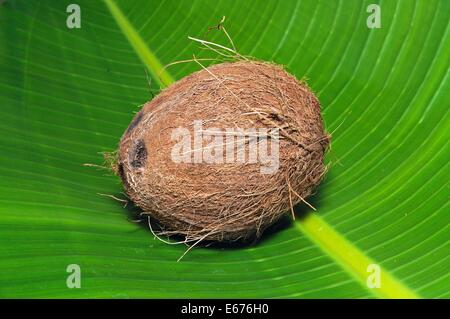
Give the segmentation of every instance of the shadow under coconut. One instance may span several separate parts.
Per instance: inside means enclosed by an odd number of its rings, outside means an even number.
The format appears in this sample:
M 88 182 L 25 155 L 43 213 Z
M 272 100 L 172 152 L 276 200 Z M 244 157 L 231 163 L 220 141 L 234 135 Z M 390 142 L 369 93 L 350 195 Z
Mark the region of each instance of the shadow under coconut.
M 255 237 L 243 240 L 220 242 L 205 240 L 195 245 L 198 248 L 203 248 L 224 250 L 225 249 L 229 250 L 253 247 L 260 245 L 274 237 L 276 234 L 293 226 L 294 221 L 291 214 L 288 212 L 280 218 L 277 222 L 265 229 L 262 235 L 258 238 Z M 149 222 L 147 216 L 142 216 L 141 214 L 142 210 L 131 202 L 124 206 L 129 222 L 137 223 L 147 231 L 149 232 L 150 236 L 154 236 L 149 226 Z M 314 212 L 304 203 L 300 203 L 294 206 L 294 211 L 296 220 L 300 220 L 304 218 L 309 214 Z M 318 210 L 319 201 L 318 190 L 316 193 L 308 198 L 308 202 Z M 180 235 L 174 235 L 169 238 L 164 236 L 160 237 L 164 240 L 168 240 L 172 242 L 184 242 L 184 237 Z M 154 234 L 162 230 L 157 221 L 151 218 L 150 220 Z

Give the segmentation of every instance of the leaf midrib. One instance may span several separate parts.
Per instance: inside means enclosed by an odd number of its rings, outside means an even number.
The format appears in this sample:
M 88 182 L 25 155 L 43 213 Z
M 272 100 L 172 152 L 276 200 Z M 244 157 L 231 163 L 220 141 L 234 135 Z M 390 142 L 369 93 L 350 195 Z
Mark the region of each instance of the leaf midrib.
M 134 50 L 151 73 L 156 82 L 161 86 L 167 86 L 174 82 L 173 78 L 165 69 L 159 60 L 150 48 L 146 44 L 136 30 L 131 24 L 113 0 L 104 0 L 111 14 L 127 39 L 130 43 Z
M 366 255 L 337 231 L 323 219 L 315 214 L 310 214 L 303 218 L 299 221 L 295 222 L 295 227 L 304 234 L 346 272 L 366 289 L 376 297 L 385 298 L 421 298 L 412 289 L 408 287 L 397 278 L 381 267 L 377 262 Z M 153 51 L 147 45 L 136 30 L 113 0 L 104 0 L 112 16 L 136 53 L 151 73 L 152 77 L 162 86 L 167 86 L 175 82 L 174 78 L 165 69 Z M 379 266 L 381 271 L 382 283 L 380 288 L 368 289 L 366 282 L 368 276 L 367 267 L 371 264 L 375 264 Z

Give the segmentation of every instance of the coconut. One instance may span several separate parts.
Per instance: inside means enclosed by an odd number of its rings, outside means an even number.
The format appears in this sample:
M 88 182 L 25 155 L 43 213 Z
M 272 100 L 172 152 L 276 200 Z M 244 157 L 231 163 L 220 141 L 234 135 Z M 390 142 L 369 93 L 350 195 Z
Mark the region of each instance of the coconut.
M 319 101 L 304 82 L 300 82 L 281 67 L 270 63 L 250 61 L 240 61 L 214 65 L 194 73 L 176 82 L 164 90 L 138 112 L 121 138 L 118 155 L 118 171 L 128 197 L 149 216 L 160 224 L 165 234 L 179 234 L 190 240 L 229 241 L 259 237 L 266 228 L 291 211 L 293 206 L 311 195 L 327 170 L 322 160 L 329 144 L 329 137 L 324 130 Z

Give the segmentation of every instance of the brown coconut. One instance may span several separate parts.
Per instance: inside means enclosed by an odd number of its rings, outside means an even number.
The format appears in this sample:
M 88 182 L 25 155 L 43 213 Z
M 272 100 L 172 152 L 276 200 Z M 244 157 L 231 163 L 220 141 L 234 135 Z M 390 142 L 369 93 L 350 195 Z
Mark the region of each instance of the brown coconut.
M 164 90 L 137 113 L 119 143 L 118 171 L 127 194 L 145 213 L 157 220 L 167 234 L 177 234 L 185 236 L 186 240 L 207 240 L 226 241 L 259 237 L 265 228 L 275 222 L 284 214 L 290 212 L 292 206 L 307 198 L 319 183 L 326 169 L 323 163 L 324 154 L 329 144 L 329 138 L 324 129 L 318 100 L 304 82 L 300 82 L 277 65 L 251 61 L 240 61 L 215 65 L 194 73 L 176 82 Z M 172 138 L 173 129 L 186 128 L 194 135 L 193 121 L 201 121 L 203 131 L 231 128 L 247 129 L 254 128 L 278 128 L 279 138 L 269 135 L 257 139 L 259 144 L 264 138 L 279 142 L 279 162 L 277 171 L 269 174 L 261 174 L 261 163 L 225 162 L 221 164 L 202 162 L 174 162 L 172 152 L 177 141 Z M 207 143 L 202 143 L 203 151 L 207 151 Z M 191 145 L 191 152 L 200 152 Z

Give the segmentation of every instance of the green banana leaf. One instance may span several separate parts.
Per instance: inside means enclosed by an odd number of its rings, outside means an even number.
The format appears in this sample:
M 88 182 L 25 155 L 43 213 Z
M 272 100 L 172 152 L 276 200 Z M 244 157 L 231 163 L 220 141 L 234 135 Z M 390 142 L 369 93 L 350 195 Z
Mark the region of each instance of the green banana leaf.
M 159 1 L 77 0 L 81 13 L 81 28 L 67 28 L 67 6 L 75 1 L 22 1 L 2 0 L 0 4 L 0 279 L 0 297 L 123 298 L 147 297 L 160 298 L 232 297 L 259 298 L 450 298 L 449 220 L 449 118 L 450 1 L 388 1 L 326 0 L 272 1 Z M 332 147 L 327 157 L 330 170 L 311 201 L 317 212 L 304 205 L 297 207 L 297 220 L 288 220 L 269 232 L 256 245 L 205 247 L 193 248 L 180 262 L 176 261 L 188 248 L 184 245 L 168 245 L 155 238 L 145 224 L 132 222 L 133 209 L 107 195 L 124 198 L 119 179 L 108 171 L 88 164 L 103 165 L 102 152 L 113 151 L 135 112 L 164 86 L 201 68 L 197 63 L 181 63 L 162 68 L 171 62 L 215 56 L 187 37 L 193 36 L 229 46 L 229 42 L 222 31 L 207 28 L 218 25 L 224 15 L 226 29 L 241 54 L 281 64 L 298 78 L 305 78 L 320 99 L 327 130 L 332 133 Z M 375 2 L 381 9 L 381 28 L 367 28 L 368 5 Z M 81 288 L 69 288 L 67 283 L 72 264 L 80 266 Z M 376 275 L 381 285 L 370 285 Z

